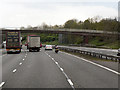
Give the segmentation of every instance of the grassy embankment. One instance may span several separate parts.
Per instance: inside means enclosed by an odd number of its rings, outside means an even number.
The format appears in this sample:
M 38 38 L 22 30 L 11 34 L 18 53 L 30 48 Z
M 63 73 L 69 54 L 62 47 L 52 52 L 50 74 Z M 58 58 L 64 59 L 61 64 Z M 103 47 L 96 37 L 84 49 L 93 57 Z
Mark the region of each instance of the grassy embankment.
M 89 44 L 95 45 L 96 47 L 107 48 L 116 49 L 120 48 L 120 43 L 119 45 L 120 41 L 116 40 L 118 39 L 111 39 L 113 38 L 109 39 L 101 38 L 96 37 L 98 38 L 91 39 L 89 42 Z
M 120 48 L 120 43 L 119 45 L 120 42 L 120 41 L 119 41 L 114 38 L 111 38 L 107 39 L 109 38 L 97 37 L 93 37 L 95 38 L 90 38 L 88 42 L 88 44 L 99 48 L 107 48 L 116 49 Z M 70 45 L 68 44 L 60 44 L 58 41 L 58 35 L 56 34 L 37 34 L 35 35 L 40 35 L 42 44 L 46 44 L 57 45 L 55 44 L 60 45 Z M 71 41 L 76 41 L 71 44 L 75 44 L 81 44 L 79 43 L 83 41 L 82 40 L 79 36 L 79 38 L 75 38 L 77 39 L 73 38 L 75 39 Z M 31 35 L 29 33 L 27 34 L 22 34 L 23 40 L 22 42 L 24 45 L 27 40 L 27 35 Z

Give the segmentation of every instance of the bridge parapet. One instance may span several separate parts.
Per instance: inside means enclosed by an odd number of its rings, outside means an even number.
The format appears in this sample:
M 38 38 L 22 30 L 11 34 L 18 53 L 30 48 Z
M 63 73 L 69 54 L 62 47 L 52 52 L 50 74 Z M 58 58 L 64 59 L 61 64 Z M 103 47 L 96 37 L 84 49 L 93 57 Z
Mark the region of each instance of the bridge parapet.
M 21 31 L 23 33 L 29 33 L 27 32 L 32 33 L 49 33 L 62 34 L 74 34 L 87 35 L 97 36 L 102 35 L 116 35 L 120 36 L 120 33 L 116 32 L 112 32 L 99 30 L 93 30 L 79 29 L 32 29 L 34 30 L 27 29 L 23 30 L 15 29 Z M 16 30 L 14 29 L 2 29 L 3 33 L 9 30 Z

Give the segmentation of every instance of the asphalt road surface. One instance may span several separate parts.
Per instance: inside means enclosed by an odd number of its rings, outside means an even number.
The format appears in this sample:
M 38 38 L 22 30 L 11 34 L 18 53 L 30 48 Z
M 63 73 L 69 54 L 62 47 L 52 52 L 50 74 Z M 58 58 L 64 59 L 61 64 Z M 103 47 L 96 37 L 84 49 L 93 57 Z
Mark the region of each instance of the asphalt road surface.
M 26 50 L 26 47 L 23 47 L 23 49 L 21 53 L 19 54 L 3 54 L 2 57 L 2 64 L 1 69 L 2 67 L 2 82 L 0 82 L 0 87 L 5 88 L 72 88 L 70 89 L 79 88 L 118 88 L 118 78 L 120 74 L 116 69 L 112 69 L 111 67 L 107 67 L 100 64 L 95 63 L 85 59 L 69 54 L 63 52 L 59 52 L 57 55 L 54 51 L 55 50 L 49 51 L 45 51 L 43 47 L 40 52 L 28 52 L 30 51 Z
M 87 51 L 93 52 L 100 53 L 108 55 L 117 56 L 118 50 L 116 49 L 109 49 L 95 48 L 84 47 L 80 47 L 68 46 L 61 46 L 64 47 L 75 49 Z

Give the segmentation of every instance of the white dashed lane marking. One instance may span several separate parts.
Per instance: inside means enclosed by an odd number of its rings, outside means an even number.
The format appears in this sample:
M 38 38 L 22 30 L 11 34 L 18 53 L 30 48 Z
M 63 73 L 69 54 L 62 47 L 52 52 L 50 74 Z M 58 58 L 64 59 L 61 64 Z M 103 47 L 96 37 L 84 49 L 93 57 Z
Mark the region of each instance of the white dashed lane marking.
M 19 63 L 19 65 L 22 65 L 22 63 Z
M 24 58 L 23 61 L 25 60 Z
M 70 84 L 71 85 L 73 86 L 73 83 L 69 78 L 68 81 Z
M 6 83 L 4 82 L 3 81 L 0 85 L 0 88 Z
M 14 69 L 13 72 L 14 73 L 18 70 L 16 69 Z
M 45 52 L 55 63 L 62 72 L 66 78 L 68 82 L 73 89 L 74 90 L 75 89 L 73 85 L 73 81 L 72 83 L 71 79 L 69 79 L 69 78 L 65 72 L 64 72 L 63 68 L 60 67 L 59 63 L 54 60 L 54 58 L 53 58 Z

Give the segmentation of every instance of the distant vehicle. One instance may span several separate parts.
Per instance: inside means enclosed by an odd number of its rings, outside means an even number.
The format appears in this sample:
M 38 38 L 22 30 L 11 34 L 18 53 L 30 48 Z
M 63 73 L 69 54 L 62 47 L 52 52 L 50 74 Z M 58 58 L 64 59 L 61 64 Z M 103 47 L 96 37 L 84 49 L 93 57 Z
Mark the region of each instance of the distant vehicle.
M 27 44 L 26 45 L 28 50 L 29 48 L 29 51 L 38 51 L 39 53 L 41 45 L 39 44 L 41 44 L 40 41 L 40 36 L 36 35 L 29 35 L 27 38 Z
M 117 56 L 120 56 L 120 49 L 119 47 Z
M 55 45 L 55 53 L 58 53 L 59 49 L 57 45 Z
M 14 30 L 10 31 L 7 31 L 6 34 L 6 49 L 7 53 L 15 52 L 16 53 L 20 53 L 21 52 L 22 44 L 21 46 L 22 42 L 21 44 L 21 38 L 20 40 L 21 35 L 20 31 Z
M 46 45 L 45 48 L 45 50 L 52 50 L 52 48 L 53 50 L 52 45 Z
M 55 50 L 55 53 L 58 53 L 59 49 L 57 47 Z
M 47 45 L 43 44 L 42 43 L 42 47 L 45 47 Z

